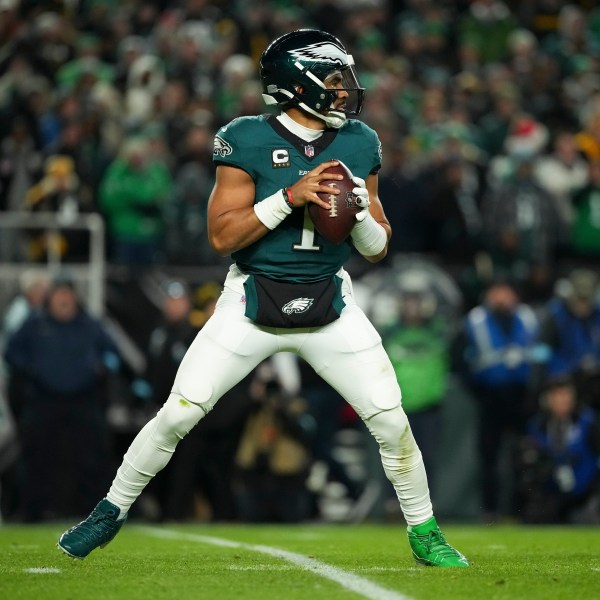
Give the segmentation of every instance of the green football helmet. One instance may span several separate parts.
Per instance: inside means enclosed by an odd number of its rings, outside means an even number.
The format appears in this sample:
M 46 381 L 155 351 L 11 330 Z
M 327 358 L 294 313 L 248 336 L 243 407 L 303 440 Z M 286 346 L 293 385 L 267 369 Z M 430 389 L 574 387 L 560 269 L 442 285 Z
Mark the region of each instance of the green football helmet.
M 260 61 L 260 76 L 263 88 L 263 98 L 268 105 L 295 106 L 323 120 L 329 127 L 340 128 L 348 115 L 358 115 L 362 108 L 364 90 L 359 83 L 352 56 L 348 54 L 340 41 L 331 34 L 317 30 L 307 29 L 299 29 L 285 34 L 273 41 L 262 54 Z M 345 106 L 333 109 L 333 104 L 340 91 L 345 91 L 347 95 Z M 335 88 L 328 89 L 324 83 L 326 78 L 333 75 L 338 77 L 339 81 Z

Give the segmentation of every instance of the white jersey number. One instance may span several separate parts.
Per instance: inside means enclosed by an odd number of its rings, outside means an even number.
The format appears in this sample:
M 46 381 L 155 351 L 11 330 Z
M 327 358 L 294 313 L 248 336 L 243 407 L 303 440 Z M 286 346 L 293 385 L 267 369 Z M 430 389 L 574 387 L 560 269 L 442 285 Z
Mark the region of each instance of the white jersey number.
M 314 224 L 308 212 L 308 205 L 306 205 L 304 212 L 304 220 L 301 240 L 299 244 L 293 244 L 293 250 L 302 251 L 320 251 L 321 247 L 315 244 L 315 231 Z

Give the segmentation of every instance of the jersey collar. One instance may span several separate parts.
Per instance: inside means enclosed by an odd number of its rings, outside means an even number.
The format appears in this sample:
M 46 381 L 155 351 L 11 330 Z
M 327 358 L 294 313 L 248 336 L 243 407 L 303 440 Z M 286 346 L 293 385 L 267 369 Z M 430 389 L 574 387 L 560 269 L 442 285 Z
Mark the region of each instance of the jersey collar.
M 292 145 L 303 155 L 309 160 L 315 158 L 330 146 L 340 130 L 329 128 L 324 130 L 323 134 L 318 138 L 312 141 L 306 141 L 294 134 L 288 129 L 273 115 L 268 115 L 267 121 L 277 134 Z

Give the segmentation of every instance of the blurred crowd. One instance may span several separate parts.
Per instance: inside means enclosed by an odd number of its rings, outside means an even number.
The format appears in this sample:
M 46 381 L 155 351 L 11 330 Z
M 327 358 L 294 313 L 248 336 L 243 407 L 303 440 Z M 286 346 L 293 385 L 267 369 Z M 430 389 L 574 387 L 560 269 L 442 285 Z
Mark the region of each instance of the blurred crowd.
M 294 28 L 315 27 L 337 34 L 354 56 L 367 97 L 361 118 L 378 132 L 384 150 L 379 193 L 393 230 L 389 257 L 370 275 L 355 267 L 366 291 L 364 305 L 380 331 L 403 388 L 404 403 L 435 488 L 444 407 L 450 382 L 456 378 L 476 409 L 481 518 L 492 521 L 506 515 L 530 522 L 599 522 L 600 386 L 600 11 L 595 1 L 525 0 L 310 0 L 301 3 L 224 0 L 0 0 L 0 214 L 55 213 L 58 224 L 71 224 L 80 214 L 99 213 L 106 223 L 107 261 L 141 274 L 153 269 L 221 264 L 206 242 L 206 204 L 213 184 L 212 139 L 218 128 L 237 116 L 266 112 L 257 75 L 257 59 L 270 40 Z M 9 518 L 33 520 L 88 512 L 130 439 L 110 401 L 117 394 L 135 397 L 145 416 L 161 405 L 179 360 L 208 313 L 218 286 L 209 281 L 161 281 L 160 303 L 139 340 L 146 366 L 143 372 L 127 372 L 119 346 L 104 325 L 86 312 L 69 278 L 50 278 L 42 267 L 52 250 L 68 265 L 86 258 L 88 239 L 78 231 L 65 229 L 54 249 L 43 230 L 0 231 L 0 262 L 40 263 L 21 279 L 21 293 L 3 315 L 3 345 L 7 376 L 4 427 L 0 427 L 0 470 L 4 471 L 3 513 Z M 160 518 L 181 519 L 200 512 L 216 519 L 299 520 L 320 514 L 315 492 L 327 477 L 344 490 L 354 515 L 363 514 L 360 503 L 376 485 L 341 464 L 332 443 L 339 428 L 361 431 L 354 414 L 302 364 L 270 362 L 229 394 L 183 443 L 187 448 L 147 492 Z M 205 506 L 185 504 L 202 496 Z M 271 506 L 264 498 L 287 498 Z

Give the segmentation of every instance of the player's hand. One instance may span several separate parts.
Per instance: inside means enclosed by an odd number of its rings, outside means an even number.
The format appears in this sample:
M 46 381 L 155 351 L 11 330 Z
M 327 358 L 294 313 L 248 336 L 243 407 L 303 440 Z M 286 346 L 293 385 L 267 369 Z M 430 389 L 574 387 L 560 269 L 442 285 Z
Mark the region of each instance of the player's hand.
M 357 213 L 355 217 L 360 222 L 366 218 L 370 204 L 369 192 L 367 191 L 365 180 L 356 176 L 352 176 L 352 180 L 356 187 L 351 191 L 356 197 L 356 204 L 363 209 Z
M 293 202 L 293 207 L 302 207 L 309 203 L 313 203 L 317 204 L 323 208 L 329 209 L 330 205 L 319 198 L 318 193 L 329 194 L 339 194 L 339 189 L 330 187 L 322 184 L 322 181 L 334 179 L 344 179 L 341 175 L 333 175 L 327 172 L 328 169 L 338 164 L 338 161 L 333 160 L 322 163 L 310 171 L 289 188 L 292 194 Z

